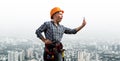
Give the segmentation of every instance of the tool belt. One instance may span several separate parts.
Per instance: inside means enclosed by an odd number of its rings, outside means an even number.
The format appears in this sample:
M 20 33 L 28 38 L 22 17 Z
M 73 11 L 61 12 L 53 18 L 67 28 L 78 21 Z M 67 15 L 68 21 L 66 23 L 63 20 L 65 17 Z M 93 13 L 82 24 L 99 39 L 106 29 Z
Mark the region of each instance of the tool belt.
M 63 46 L 61 42 L 54 42 L 51 44 L 45 44 L 45 49 L 46 55 L 46 59 L 54 60 L 56 54 L 58 53 L 62 53 L 64 51 Z

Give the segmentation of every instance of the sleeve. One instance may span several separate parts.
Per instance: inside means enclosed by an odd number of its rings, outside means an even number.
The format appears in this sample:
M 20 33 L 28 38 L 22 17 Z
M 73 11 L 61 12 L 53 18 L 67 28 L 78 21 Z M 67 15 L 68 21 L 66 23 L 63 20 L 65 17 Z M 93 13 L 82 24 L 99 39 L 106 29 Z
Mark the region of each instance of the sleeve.
M 43 24 L 37 29 L 35 33 L 36 33 L 37 37 L 41 39 L 43 37 L 42 32 L 44 32 L 47 28 L 47 26 L 45 22 L 44 24 Z
M 76 34 L 77 32 L 77 30 L 76 29 L 72 29 L 65 27 L 64 26 L 65 31 L 63 32 L 66 34 Z

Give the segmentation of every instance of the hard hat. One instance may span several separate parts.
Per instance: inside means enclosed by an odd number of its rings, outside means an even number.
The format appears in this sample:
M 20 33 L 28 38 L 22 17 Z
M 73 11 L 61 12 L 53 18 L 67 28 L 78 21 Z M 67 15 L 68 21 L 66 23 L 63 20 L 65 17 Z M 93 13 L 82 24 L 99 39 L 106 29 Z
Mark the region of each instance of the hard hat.
M 52 20 L 53 18 L 52 19 L 53 14 L 55 14 L 56 12 L 60 12 L 64 13 L 65 12 L 58 7 L 53 7 L 55 8 L 51 9 L 50 16 Z

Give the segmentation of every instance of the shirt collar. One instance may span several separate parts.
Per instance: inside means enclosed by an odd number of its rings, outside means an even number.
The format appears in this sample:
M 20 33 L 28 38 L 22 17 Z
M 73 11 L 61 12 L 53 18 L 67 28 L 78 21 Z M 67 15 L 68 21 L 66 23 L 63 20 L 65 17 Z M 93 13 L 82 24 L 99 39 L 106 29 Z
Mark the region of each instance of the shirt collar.
M 56 26 L 53 19 L 51 19 L 51 23 Z M 60 25 L 59 23 L 58 26 Z

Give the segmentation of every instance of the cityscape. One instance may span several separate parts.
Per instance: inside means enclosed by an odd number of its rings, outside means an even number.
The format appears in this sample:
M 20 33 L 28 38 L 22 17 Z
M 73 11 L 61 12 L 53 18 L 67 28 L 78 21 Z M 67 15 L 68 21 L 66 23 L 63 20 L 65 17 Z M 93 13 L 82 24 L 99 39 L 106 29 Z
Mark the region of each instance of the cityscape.
M 64 61 L 120 61 L 120 43 L 116 41 L 117 42 L 113 41 L 115 42 L 110 41 L 108 42 L 104 41 L 100 42 L 96 41 L 97 42 L 93 41 L 88 41 L 82 40 L 84 41 L 79 41 L 79 39 L 76 39 L 76 42 L 74 41 L 69 42 L 70 40 L 69 41 L 65 39 L 62 43 L 63 43 L 65 51 L 65 54 Z M 21 39 L 17 38 L 1 37 L 0 40 L 0 61 L 43 61 L 43 55 L 44 47 L 44 43 L 40 41 L 36 40 Z M 74 38 L 73 40 L 75 40 Z

